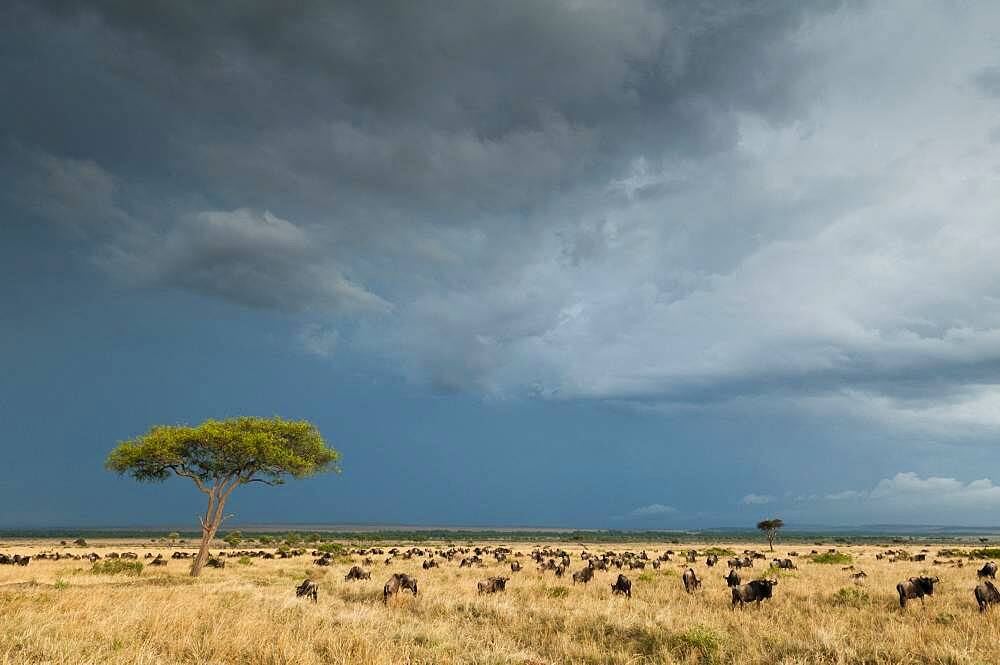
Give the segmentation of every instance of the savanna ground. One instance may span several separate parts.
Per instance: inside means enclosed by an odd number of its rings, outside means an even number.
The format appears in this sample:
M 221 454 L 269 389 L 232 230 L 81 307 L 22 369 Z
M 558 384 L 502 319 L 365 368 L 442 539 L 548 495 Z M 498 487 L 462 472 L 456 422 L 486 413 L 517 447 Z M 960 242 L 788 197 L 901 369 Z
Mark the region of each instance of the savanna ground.
M 658 570 L 623 570 L 633 583 L 632 600 L 610 594 L 610 586 L 619 571 L 599 572 L 586 588 L 539 572 L 527 555 L 535 547 L 529 543 L 503 543 L 523 554 L 524 571 L 512 575 L 506 593 L 481 597 L 475 583 L 489 575 L 510 574 L 508 564 L 490 563 L 487 568 L 459 569 L 457 559 L 438 569 L 422 570 L 421 559 L 384 561 L 376 556 L 370 581 L 344 582 L 351 561 L 344 559 L 326 569 L 312 564 L 313 558 L 228 560 L 225 569 L 206 569 L 199 579 L 187 577 L 187 561 L 172 561 L 165 567 L 146 567 L 139 576 L 93 574 L 88 560 L 32 561 L 28 567 L 0 566 L 0 663 L 291 663 L 397 664 L 402 663 L 591 663 L 595 664 L 688 663 L 790 664 L 795 663 L 907 663 L 976 664 L 1000 663 L 1000 609 L 980 616 L 973 597 L 978 561 L 960 568 L 931 564 L 940 547 L 930 546 L 927 562 L 875 561 L 879 546 L 840 547 L 869 578 L 856 586 L 841 564 L 812 563 L 806 556 L 816 545 L 781 542 L 774 554 L 798 551 L 798 571 L 782 571 L 774 597 L 760 606 L 731 611 L 725 559 L 710 569 L 701 556 L 694 566 L 704 587 L 690 596 L 682 588 L 679 556 Z M 0 542 L 0 553 L 34 554 L 41 551 L 165 553 L 180 549 L 166 545 L 148 546 L 138 541 L 93 543 L 82 548 L 37 541 Z M 923 573 L 940 576 L 939 587 L 923 607 L 917 600 L 900 612 L 894 586 L 902 579 Z M 393 571 L 416 575 L 420 593 L 382 603 L 382 585 Z M 589 552 L 645 550 L 651 558 L 667 550 L 705 549 L 705 543 L 591 545 Z M 307 576 L 320 582 L 319 603 L 296 598 L 293 588 Z M 576 571 L 582 567 L 580 544 L 567 545 Z M 758 560 L 744 578 L 762 576 L 767 564 Z M 736 552 L 761 548 L 761 544 L 725 545 Z

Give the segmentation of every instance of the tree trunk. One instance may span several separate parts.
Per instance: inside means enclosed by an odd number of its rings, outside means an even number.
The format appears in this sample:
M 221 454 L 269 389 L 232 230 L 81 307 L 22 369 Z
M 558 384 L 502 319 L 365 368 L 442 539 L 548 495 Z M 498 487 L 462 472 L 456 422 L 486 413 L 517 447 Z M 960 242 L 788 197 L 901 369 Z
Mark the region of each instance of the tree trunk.
M 768 540 L 771 553 L 772 552 L 774 551 L 773 545 L 774 535 L 768 534 Z
M 209 495 L 209 503 L 206 516 L 202 521 L 202 537 L 199 550 L 191 567 L 190 576 L 195 577 L 199 576 L 201 571 L 208 559 L 210 546 L 223 520 L 223 510 L 225 499 L 217 494 L 217 490 L 213 490 Z

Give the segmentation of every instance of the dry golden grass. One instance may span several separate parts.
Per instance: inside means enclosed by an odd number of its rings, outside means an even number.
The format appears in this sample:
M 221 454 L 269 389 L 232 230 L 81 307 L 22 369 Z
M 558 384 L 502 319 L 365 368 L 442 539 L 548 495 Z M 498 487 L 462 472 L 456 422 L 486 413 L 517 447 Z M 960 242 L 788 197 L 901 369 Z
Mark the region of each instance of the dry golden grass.
M 974 601 L 975 566 L 956 568 L 925 563 L 875 561 L 876 547 L 850 547 L 856 566 L 869 574 L 866 584 L 854 585 L 840 565 L 813 564 L 800 556 L 799 570 L 782 574 L 773 599 L 760 606 L 731 611 L 729 592 L 724 583 L 725 563 L 709 569 L 702 558 L 694 567 L 705 583 L 701 592 L 686 595 L 679 576 L 686 564 L 668 562 L 659 570 L 622 571 L 633 580 L 633 599 L 611 596 L 610 585 L 619 572 L 599 572 L 586 588 L 540 573 L 526 556 L 524 572 L 513 574 L 506 593 L 481 597 L 476 591 L 476 580 L 507 571 L 506 565 L 460 570 L 457 562 L 422 571 L 419 559 L 374 564 L 372 581 L 344 582 L 349 563 L 319 569 L 308 556 L 286 560 L 255 560 L 248 566 L 229 558 L 225 570 L 206 569 L 201 579 L 189 579 L 185 561 L 172 561 L 164 568 L 146 568 L 141 577 L 92 575 L 88 561 L 32 561 L 28 567 L 0 566 L 0 663 L 146 664 L 177 663 L 397 664 L 402 663 L 608 663 L 737 663 L 741 664 L 894 663 L 1000 664 L 1000 609 L 980 616 Z M 901 613 L 894 588 L 897 581 L 928 571 L 941 578 L 940 587 L 923 607 L 917 600 Z M 381 603 L 381 586 L 392 572 L 407 572 L 419 578 L 420 594 Z M 321 583 L 318 605 L 296 598 L 293 587 L 308 575 Z M 136 543 L 114 543 L 85 549 L 57 547 L 58 551 L 154 551 Z M 26 554 L 53 548 L 53 544 L 4 543 L 1 552 Z M 632 544 L 591 547 L 591 551 L 645 549 L 653 557 L 667 546 Z M 812 546 L 782 542 L 776 553 L 811 551 Z M 580 569 L 579 546 L 563 546 L 574 554 L 572 570 Z M 531 544 L 506 544 L 528 554 Z M 765 564 L 759 560 L 750 575 L 761 575 Z M 671 545 L 675 552 L 704 544 Z M 731 546 L 738 551 L 760 545 Z

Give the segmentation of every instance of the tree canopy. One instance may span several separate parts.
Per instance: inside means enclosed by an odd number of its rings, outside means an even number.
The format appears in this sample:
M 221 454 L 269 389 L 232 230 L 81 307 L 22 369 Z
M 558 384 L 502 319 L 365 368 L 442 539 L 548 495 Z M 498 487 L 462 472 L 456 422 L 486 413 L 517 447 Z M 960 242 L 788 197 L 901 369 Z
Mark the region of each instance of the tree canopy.
M 222 421 L 208 420 L 196 426 L 155 426 L 143 435 L 120 443 L 108 456 L 106 463 L 108 469 L 122 475 L 129 475 L 140 482 L 160 482 L 174 475 L 191 479 L 200 490 L 208 496 L 208 506 L 204 517 L 199 517 L 202 528 L 201 548 L 192 566 L 192 575 L 197 575 L 207 557 L 209 544 L 225 518 L 223 511 L 226 501 L 237 486 L 255 482 L 271 485 L 282 484 L 287 477 L 300 478 L 327 471 L 339 472 L 340 453 L 327 445 L 314 425 L 305 421 L 289 421 L 279 418 L 240 417 Z
M 122 442 L 109 454 L 106 464 L 108 469 L 120 474 L 127 474 L 141 482 L 160 482 L 174 475 L 191 478 L 203 492 L 214 483 L 235 484 L 258 482 L 272 485 L 281 484 L 286 476 L 300 478 L 324 471 L 339 471 L 340 453 L 327 446 L 315 426 L 305 421 L 287 421 L 280 418 L 240 417 L 224 421 L 208 420 L 197 426 L 155 426 L 144 435 Z
M 773 551 L 773 542 L 778 530 L 784 526 L 783 520 L 776 518 L 763 520 L 757 523 L 757 528 L 765 533 L 770 547 Z

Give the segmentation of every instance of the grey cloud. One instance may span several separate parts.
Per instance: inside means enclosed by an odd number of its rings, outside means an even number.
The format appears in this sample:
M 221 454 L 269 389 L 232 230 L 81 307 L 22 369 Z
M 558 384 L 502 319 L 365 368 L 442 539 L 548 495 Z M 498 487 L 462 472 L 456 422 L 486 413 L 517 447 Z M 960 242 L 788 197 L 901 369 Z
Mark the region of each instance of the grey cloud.
M 13 25 L 0 71 L 23 103 L 0 108 L 0 119 L 18 139 L 60 158 L 82 189 L 61 185 L 59 172 L 35 179 L 64 217 L 77 200 L 83 218 L 128 217 L 112 235 L 94 242 L 111 271 L 252 306 L 300 311 L 307 326 L 314 311 L 381 311 L 385 317 L 342 329 L 346 343 L 442 389 L 691 405 L 766 399 L 795 408 L 850 410 L 885 424 L 898 420 L 940 424 L 985 420 L 992 382 L 1000 357 L 995 187 L 999 165 L 982 138 L 997 130 L 981 93 L 990 91 L 995 45 L 974 28 L 996 20 L 990 5 L 967 6 L 961 11 L 852 3 L 506 3 L 483 5 L 297 3 L 280 10 L 233 2 L 208 15 L 181 4 L 93 3 L 9 4 L 2 25 Z M 23 62 L 41 62 L 47 77 L 26 77 Z M 919 39 L 885 39 L 888 26 Z M 62 44 L 59 54 L 38 47 L 49 40 Z M 48 104 L 59 93 L 74 104 Z

